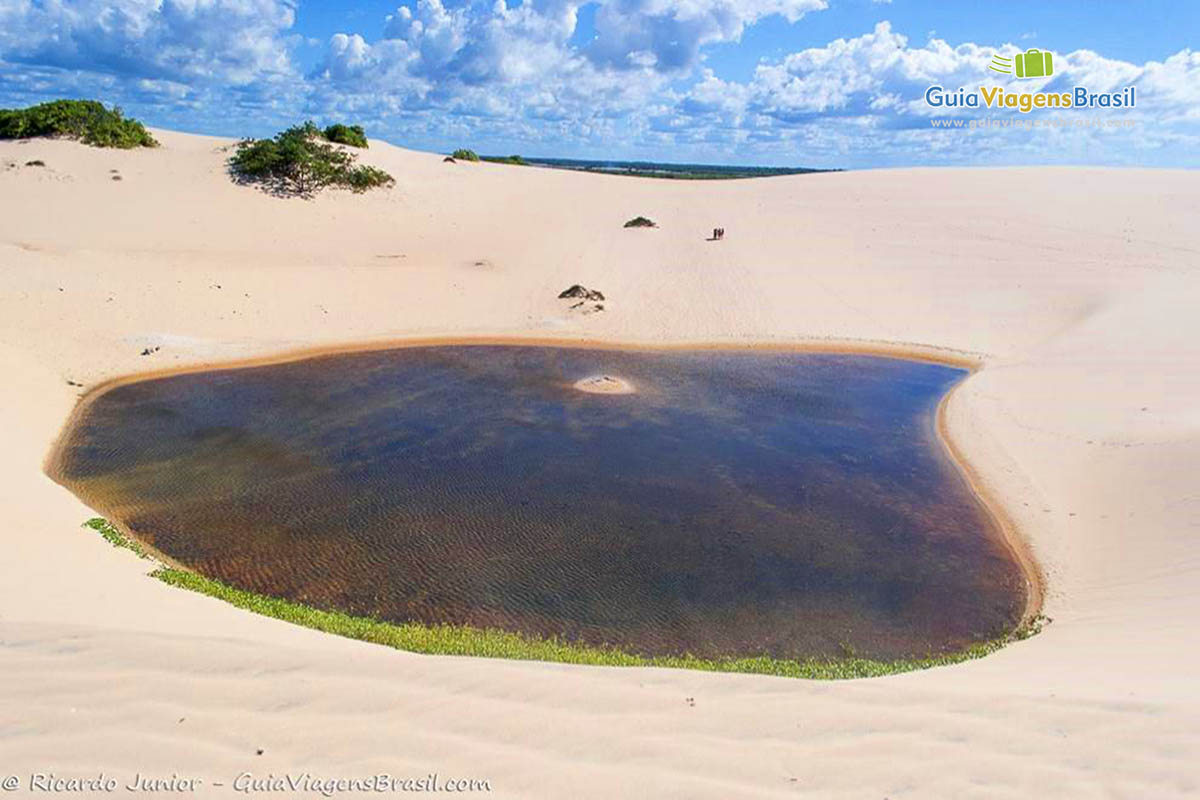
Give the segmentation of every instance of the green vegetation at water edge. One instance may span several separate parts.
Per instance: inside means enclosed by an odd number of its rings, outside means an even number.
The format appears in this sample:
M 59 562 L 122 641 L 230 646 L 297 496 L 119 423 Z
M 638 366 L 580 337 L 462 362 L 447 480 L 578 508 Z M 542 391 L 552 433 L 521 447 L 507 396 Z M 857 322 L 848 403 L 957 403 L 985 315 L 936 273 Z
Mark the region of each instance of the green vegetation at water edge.
M 957 652 L 920 658 L 885 661 L 857 657 L 851 654 L 840 658 L 800 660 L 779 659 L 766 656 L 718 659 L 683 656 L 644 657 L 619 650 L 496 630 L 454 625 L 428 625 L 420 623 L 396 623 L 319 608 L 243 590 L 186 570 L 163 566 L 150 574 L 172 586 L 204 594 L 258 614 L 340 636 L 422 654 L 502 658 L 600 666 L 674 668 L 826 680 L 874 677 L 953 664 L 984 657 L 1015 641 L 1022 640 L 1040 632 L 1046 619 L 1039 616 L 1033 623 L 1003 637 L 979 643 Z M 127 547 L 145 557 L 145 551 L 135 542 L 131 542 L 105 519 L 95 518 L 84 523 L 118 546 Z
M 93 517 L 86 521 L 83 526 L 99 532 L 103 538 L 115 547 L 129 549 L 142 558 L 148 558 L 148 554 L 140 543 L 127 537 L 104 517 Z
M 364 129 L 357 125 L 348 126 L 338 123 L 326 127 L 323 132 L 326 139 L 332 142 L 360 148 L 367 148 L 368 144 Z
M 246 139 L 237 144 L 235 153 L 229 160 L 229 169 L 236 181 L 258 184 L 267 191 L 278 196 L 311 197 L 326 187 L 342 187 L 357 192 L 391 184 L 393 178 L 382 169 L 356 164 L 357 156 L 330 144 L 323 132 L 310 121 L 281 132 L 271 139 Z
M 473 162 L 479 162 L 480 158 L 477 153 L 469 149 L 461 148 L 454 151 L 450 156 L 456 160 L 461 160 Z
M 40 104 L 23 109 L 0 109 L 0 139 L 14 139 L 38 137 L 60 137 L 74 139 L 93 146 L 118 148 L 155 147 L 158 143 L 139 121 L 124 117 L 120 108 L 109 109 L 97 101 L 63 99 Z

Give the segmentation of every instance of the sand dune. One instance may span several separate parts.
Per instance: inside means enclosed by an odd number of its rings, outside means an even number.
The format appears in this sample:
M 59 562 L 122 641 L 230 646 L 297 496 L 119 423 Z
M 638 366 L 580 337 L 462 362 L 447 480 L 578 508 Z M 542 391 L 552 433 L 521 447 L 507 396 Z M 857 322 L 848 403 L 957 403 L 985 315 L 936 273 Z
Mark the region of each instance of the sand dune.
M 0 562 L 0 772 L 189 774 L 228 783 L 240 772 L 348 777 L 372 773 L 486 778 L 501 797 L 1096 797 L 1188 796 L 1200 791 L 1200 701 L 1194 619 L 1200 604 L 1200 236 L 1200 179 L 1195 172 L 1056 168 L 897 170 L 699 183 L 460 163 L 375 143 L 363 158 L 397 177 L 389 191 L 285 201 L 230 183 L 221 166 L 228 141 L 159 131 L 159 150 L 117 153 L 58 141 L 0 142 L 0 366 L 8 380 L 0 401 L 6 432 L 0 460 L 5 556 Z M 983 366 L 947 402 L 948 435 L 1030 545 L 1047 577 L 1046 613 L 1055 620 L 1041 635 L 974 663 L 875 680 L 833 683 L 653 670 L 619 670 L 420 656 L 347 641 L 263 619 L 142 577 L 147 565 L 79 527 L 90 511 L 41 473 L 42 462 L 82 390 L 119 375 L 345 343 L 448 335 L 584 339 L 631 343 L 816 343 L 919 350 L 972 360 Z M 605 293 L 604 312 L 575 314 L 556 295 L 576 282 Z M 625 231 L 621 223 L 642 213 L 660 228 Z M 722 242 L 704 240 L 717 225 L 729 232 Z M 207 784 L 200 796 L 229 794 Z

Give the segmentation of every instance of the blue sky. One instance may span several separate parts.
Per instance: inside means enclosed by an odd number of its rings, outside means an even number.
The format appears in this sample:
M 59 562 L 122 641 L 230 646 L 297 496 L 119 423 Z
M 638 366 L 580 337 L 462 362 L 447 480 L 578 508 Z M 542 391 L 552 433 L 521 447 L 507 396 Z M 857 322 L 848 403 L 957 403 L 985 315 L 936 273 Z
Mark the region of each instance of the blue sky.
M 56 97 L 95 97 L 120 106 L 152 125 L 230 136 L 264 135 L 299 120 L 361 122 L 372 137 L 437 152 L 467 145 L 482 152 L 545 156 L 863 168 L 920 164 L 1095 164 L 1193 167 L 1200 163 L 1200 27 L 1200 4 L 1175 2 L 948 2 L 855 0 L 440 0 L 337 2 L 316 0 L 0 0 L 0 106 L 18 106 Z M 1017 112 L 933 111 L 922 100 L 925 87 L 936 83 L 949 88 L 1001 85 L 1013 90 L 1063 90 L 1079 84 L 1099 92 L 1138 87 L 1137 108 L 1039 113 L 1043 119 L 1130 119 L 1126 127 L 933 129 L 931 116 L 1017 117 Z M 1056 75 L 1044 80 L 999 79 L 985 68 L 993 52 L 1011 54 L 1033 47 L 1054 52 Z

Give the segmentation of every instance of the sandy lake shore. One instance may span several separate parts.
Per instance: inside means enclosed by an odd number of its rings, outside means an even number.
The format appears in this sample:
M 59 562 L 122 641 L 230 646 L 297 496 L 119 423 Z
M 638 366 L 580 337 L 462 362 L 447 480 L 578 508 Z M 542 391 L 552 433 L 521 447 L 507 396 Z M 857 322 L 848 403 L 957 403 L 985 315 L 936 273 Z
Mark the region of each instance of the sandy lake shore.
M 368 195 L 329 193 L 311 202 L 277 199 L 231 183 L 221 167 L 229 141 L 162 131 L 158 150 L 109 152 L 60 141 L 0 142 L 0 367 L 7 379 L 0 412 L 8 423 L 0 465 L 6 555 L 0 562 L 0 772 L 201 777 L 200 796 L 223 796 L 238 773 L 487 778 L 496 797 L 1186 797 L 1200 790 L 1200 694 L 1194 617 L 1200 609 L 1200 266 L 1200 174 L 1186 171 L 1049 168 L 884 170 L 720 182 L 663 181 L 459 162 L 374 143 L 362 158 L 394 174 L 396 187 Z M 122 375 L 264 357 L 308 348 L 440 337 L 554 339 L 649 345 L 811 345 L 924 354 L 980 366 L 944 403 L 943 432 L 988 498 L 1011 521 L 1046 576 L 1046 632 L 977 662 L 874 680 L 833 683 L 645 669 L 626 670 L 410 655 L 267 620 L 145 578 L 146 564 L 79 527 L 91 511 L 42 473 L 43 462 L 81 393 Z M 604 311 L 583 314 L 557 295 L 576 282 L 604 293 Z M 621 223 L 640 213 L 660 227 L 625 231 Z M 1035 211 L 1012 199 L 1034 192 L 1044 200 Z M 723 242 L 704 241 L 715 225 L 729 231 Z

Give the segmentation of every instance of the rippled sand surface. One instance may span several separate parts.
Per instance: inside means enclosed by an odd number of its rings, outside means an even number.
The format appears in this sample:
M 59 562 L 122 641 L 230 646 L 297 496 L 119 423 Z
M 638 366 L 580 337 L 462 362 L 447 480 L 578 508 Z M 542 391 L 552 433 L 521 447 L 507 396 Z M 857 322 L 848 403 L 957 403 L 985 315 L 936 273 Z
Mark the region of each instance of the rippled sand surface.
M 470 624 L 610 645 L 645 654 L 897 657 L 952 649 L 1012 629 L 1024 606 L 1023 579 L 991 522 L 935 437 L 933 419 L 937 402 L 964 373 L 951 367 L 888 358 L 808 353 L 627 351 L 521 346 L 454 346 L 340 354 L 253 368 L 185 374 L 118 386 L 95 399 L 80 417 L 63 450 L 58 479 L 171 557 L 205 574 L 247 589 L 387 619 Z M 632 394 L 581 393 L 574 384 L 594 375 L 619 376 L 638 389 Z

